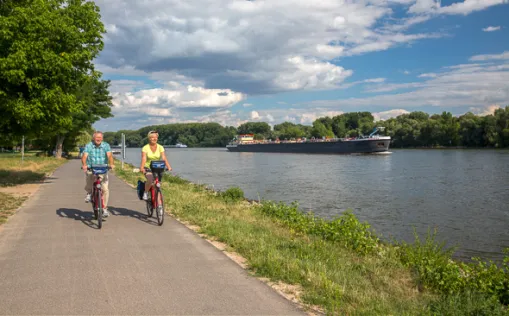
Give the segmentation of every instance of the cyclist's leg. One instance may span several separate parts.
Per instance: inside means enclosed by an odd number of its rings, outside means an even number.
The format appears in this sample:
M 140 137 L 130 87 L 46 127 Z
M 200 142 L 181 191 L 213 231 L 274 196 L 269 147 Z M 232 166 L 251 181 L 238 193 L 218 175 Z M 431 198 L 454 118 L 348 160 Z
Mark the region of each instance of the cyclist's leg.
M 151 171 L 147 170 L 146 171 L 145 176 L 147 180 L 145 183 L 145 185 L 144 200 L 147 195 L 148 195 L 150 189 L 153 183 L 154 177 Z
M 145 174 L 145 176 L 147 180 L 145 184 L 145 192 L 148 192 L 150 189 L 153 183 L 154 179 L 154 177 L 151 171 L 147 171 Z
M 102 183 L 101 187 L 102 187 L 103 200 L 104 202 L 103 208 L 105 211 L 105 215 L 108 216 L 107 212 L 107 208 L 109 199 L 109 178 L 108 174 L 104 174 L 100 176 Z
M 85 188 L 84 188 L 87 194 L 86 198 L 85 199 L 86 202 L 90 202 L 91 198 L 93 182 L 94 182 L 94 176 L 90 170 L 88 170 L 85 176 Z

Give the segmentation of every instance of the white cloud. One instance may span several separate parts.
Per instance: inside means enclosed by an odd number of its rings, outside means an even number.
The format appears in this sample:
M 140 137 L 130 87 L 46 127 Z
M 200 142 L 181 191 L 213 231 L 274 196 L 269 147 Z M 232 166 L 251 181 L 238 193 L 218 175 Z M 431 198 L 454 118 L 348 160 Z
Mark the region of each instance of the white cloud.
M 108 30 L 105 48 L 98 61 L 108 66 L 110 71 L 122 67 L 125 74 L 142 71 L 154 77 L 156 71 L 161 77 L 183 75 L 194 84 L 210 88 L 227 88 L 240 92 L 252 94 L 299 90 L 333 89 L 341 86 L 342 82 L 352 74 L 353 70 L 344 68 L 338 64 L 338 58 L 378 51 L 424 39 L 442 37 L 442 33 L 418 33 L 406 32 L 411 26 L 431 19 L 437 12 L 425 13 L 431 9 L 450 10 L 431 0 L 421 0 L 305 1 L 281 0 L 277 1 L 183 0 L 141 2 L 133 0 L 97 0 L 103 20 Z M 475 5 L 476 1 L 467 0 L 463 7 L 471 11 L 497 4 L 491 0 Z M 398 6 L 410 6 L 409 13 L 402 17 L 394 17 Z
M 440 3 L 434 0 L 418 0 L 409 8 L 408 12 L 411 13 L 428 13 L 433 12 L 439 9 L 440 7 Z
M 258 121 L 270 123 L 274 122 L 274 118 L 270 113 L 266 112 L 261 112 L 261 114 L 257 111 L 251 111 L 249 115 L 249 119 L 242 121 L 242 123 L 249 121 Z M 237 122 L 238 125 L 241 122 Z
M 244 99 L 243 94 L 226 89 L 206 89 L 202 87 L 188 86 L 184 86 L 176 82 L 169 82 L 162 88 L 156 88 L 140 90 L 135 92 L 118 92 L 112 93 L 114 106 L 113 112 L 116 117 L 131 116 L 147 116 L 170 117 L 175 115 L 175 110 L 194 110 L 198 111 L 217 110 L 231 107 L 234 104 Z
M 445 7 L 441 7 L 439 11 L 440 13 L 449 14 L 461 14 L 466 15 L 471 13 L 477 11 L 483 10 L 491 6 L 503 4 L 507 4 L 509 0 L 466 0 L 463 2 L 454 3 L 450 5 Z
M 283 72 L 277 75 L 273 81 L 275 86 L 283 90 L 319 89 L 328 88 L 333 88 L 342 82 L 353 73 L 351 70 L 346 70 L 343 68 L 330 63 L 326 63 L 315 60 L 307 60 L 299 56 L 288 58 L 287 63 L 289 67 L 295 70 L 292 72 Z
M 509 60 L 509 51 L 504 51 L 503 53 L 499 54 L 492 54 L 476 55 L 470 58 L 470 61 L 478 61 L 497 60 Z
M 109 89 L 110 93 L 125 93 L 133 91 L 136 88 L 146 86 L 144 82 L 143 81 L 135 80 L 112 80 L 111 84 Z
M 501 27 L 499 26 L 493 27 L 495 26 L 490 26 L 482 29 L 484 30 L 482 31 L 486 32 L 490 32 L 497 31 L 501 29 Z
M 394 109 L 392 110 L 372 113 L 373 117 L 374 117 L 375 121 L 384 120 L 386 120 L 390 118 L 396 117 L 403 114 L 407 114 L 411 112 L 404 109 Z
M 502 0 L 469 0 L 443 7 L 436 0 L 372 0 L 350 1 L 324 0 L 320 1 L 288 0 L 271 1 L 191 0 L 157 0 L 146 2 L 131 0 L 96 0 L 108 32 L 105 36 L 105 49 L 98 60 L 98 69 L 108 75 L 129 76 L 128 80 L 114 80 L 111 91 L 115 94 L 115 114 L 118 118 L 135 117 L 132 122 L 160 115 L 159 121 L 204 121 L 215 119 L 227 122 L 237 123 L 250 118 L 247 102 L 240 109 L 245 114 L 233 113 L 228 108 L 251 95 L 293 91 L 347 88 L 359 84 L 369 85 L 368 92 L 379 93 L 407 89 L 411 92 L 366 98 L 342 100 L 342 104 L 359 104 L 367 106 L 395 101 L 390 107 L 404 108 L 425 102 L 436 105 L 464 102 L 468 105 L 478 106 L 480 102 L 469 99 L 472 90 L 479 93 L 472 98 L 486 101 L 503 99 L 504 87 L 489 78 L 476 87 L 467 84 L 472 78 L 485 79 L 481 73 L 488 72 L 499 80 L 505 78 L 506 65 L 481 65 L 446 69 L 434 78 L 422 77 L 431 80 L 399 84 L 387 83 L 384 78 L 360 78 L 355 82 L 344 83 L 354 75 L 355 69 L 346 69 L 342 64 L 342 58 L 384 50 L 422 40 L 445 36 L 441 33 L 417 33 L 410 27 L 429 20 L 441 14 L 466 14 L 506 2 Z M 321 115 L 326 109 L 306 108 L 294 115 L 286 108 L 282 114 L 257 111 L 260 119 L 277 120 L 287 116 L 297 122 L 308 121 L 315 115 Z M 508 59 L 507 52 L 500 55 L 479 55 L 471 58 L 478 61 Z M 440 86 L 452 88 L 452 94 L 459 96 L 455 101 L 446 93 L 443 100 Z M 466 81 L 439 82 L 443 77 L 462 76 Z M 429 91 L 439 91 L 437 95 L 423 93 L 416 98 L 414 94 Z M 407 8 L 406 15 L 398 13 Z M 337 107 L 326 111 L 340 111 Z
M 485 116 L 494 114 L 495 110 L 496 110 L 502 107 L 501 106 L 497 104 L 494 104 L 486 106 L 482 107 L 471 107 L 470 110 L 472 113 L 481 116 Z
M 362 82 L 367 83 L 381 83 L 386 81 L 386 78 L 374 78 L 370 79 L 367 79 L 362 81 Z
M 395 108 L 423 107 L 427 106 L 448 107 L 483 107 L 493 104 L 509 104 L 509 85 L 509 62 L 503 59 L 504 54 L 497 55 L 482 55 L 472 59 L 481 60 L 488 60 L 495 59 L 504 61 L 499 64 L 488 63 L 484 64 L 464 64 L 445 67 L 433 75 L 424 76 L 427 80 L 420 82 L 396 83 L 382 83 L 369 85 L 365 91 L 378 94 L 371 97 L 362 97 L 336 100 L 315 101 L 301 105 L 308 107 L 312 106 L 325 107 L 330 107 L 331 109 L 381 106 Z M 383 93 L 392 92 L 389 94 Z
M 437 77 L 437 74 L 433 73 L 424 73 L 418 76 L 420 78 L 433 78 Z
M 508 0 L 465 0 L 462 2 L 457 2 L 452 4 L 448 6 L 441 6 L 440 0 L 417 0 L 409 9 L 409 13 L 413 13 L 436 14 L 458 14 L 467 15 L 473 12 L 483 10 L 489 7 L 497 5 L 504 4 L 508 3 Z
M 251 111 L 250 116 L 250 117 L 252 120 L 256 120 L 260 118 L 260 116 L 258 112 L 256 111 Z
M 245 103 L 241 105 L 244 107 L 250 107 L 254 105 L 250 103 L 249 103 Z

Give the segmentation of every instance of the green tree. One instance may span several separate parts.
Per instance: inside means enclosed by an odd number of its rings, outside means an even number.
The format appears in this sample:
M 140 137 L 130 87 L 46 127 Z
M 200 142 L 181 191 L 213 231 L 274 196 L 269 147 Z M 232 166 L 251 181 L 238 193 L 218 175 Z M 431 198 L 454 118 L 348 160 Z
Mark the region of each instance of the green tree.
M 0 2 L 0 72 L 0 133 L 29 134 L 38 137 L 44 137 L 50 135 L 59 135 L 63 131 L 69 131 L 73 129 L 75 114 L 84 111 L 86 104 L 77 100 L 76 92 L 92 77 L 97 77 L 92 61 L 103 48 L 102 35 L 105 31 L 104 26 L 100 19 L 99 8 L 92 2 L 81 0 L 27 0 L 25 1 L 4 1 Z M 64 143 L 62 138 L 59 142 Z
M 110 80 L 99 80 L 99 76 L 89 76 L 87 81 L 80 87 L 76 90 L 76 101 L 82 105 L 79 111 L 76 111 L 72 116 L 72 124 L 71 128 L 66 128 L 54 129 L 53 132 L 57 133 L 56 138 L 56 157 L 61 158 L 62 147 L 63 143 L 66 138 L 70 138 L 72 142 L 70 145 L 74 147 L 77 137 L 87 130 L 91 130 L 93 124 L 102 118 L 112 117 L 111 111 L 112 103 L 112 98 L 109 94 L 108 88 L 110 84 Z
M 251 133 L 256 135 L 260 135 L 263 137 L 268 138 L 271 132 L 271 128 L 269 124 L 265 122 L 246 122 L 238 127 L 238 133 L 241 134 L 249 134 Z
M 312 136 L 316 138 L 329 137 L 334 137 L 332 130 L 328 129 L 323 123 L 317 120 L 313 123 L 313 128 L 311 134 Z

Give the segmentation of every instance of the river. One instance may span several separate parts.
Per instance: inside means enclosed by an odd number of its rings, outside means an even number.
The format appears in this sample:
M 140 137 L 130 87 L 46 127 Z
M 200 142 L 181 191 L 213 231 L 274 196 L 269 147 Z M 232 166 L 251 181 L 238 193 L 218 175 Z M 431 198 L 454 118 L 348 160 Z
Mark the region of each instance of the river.
M 249 199 L 264 199 L 287 202 L 298 201 L 301 209 L 311 210 L 317 215 L 330 219 L 350 208 L 361 221 L 367 221 L 377 233 L 385 238 L 392 237 L 398 240 L 413 241 L 413 226 L 422 237 L 429 228 L 438 230 L 438 239 L 446 242 L 447 246 L 458 246 L 455 257 L 465 260 L 475 256 L 498 261 L 503 257 L 502 250 L 509 245 L 509 150 L 401 150 L 391 149 L 392 153 L 384 155 L 331 155 L 252 153 L 232 153 L 223 148 L 168 148 L 166 151 L 174 173 L 195 183 L 206 184 L 215 189 L 223 190 L 231 186 L 240 186 Z M 138 166 L 140 161 L 140 148 L 127 148 L 125 161 Z

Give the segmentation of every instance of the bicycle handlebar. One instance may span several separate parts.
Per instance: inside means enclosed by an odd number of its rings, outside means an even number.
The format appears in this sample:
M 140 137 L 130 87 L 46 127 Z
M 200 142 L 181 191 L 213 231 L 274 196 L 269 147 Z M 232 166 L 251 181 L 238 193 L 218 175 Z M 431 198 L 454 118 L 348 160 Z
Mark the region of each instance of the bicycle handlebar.
M 107 167 L 108 170 L 112 170 L 112 167 L 110 166 Z M 80 169 L 83 170 L 83 166 L 81 166 Z M 87 169 L 90 169 L 92 168 L 89 168 L 87 165 Z

